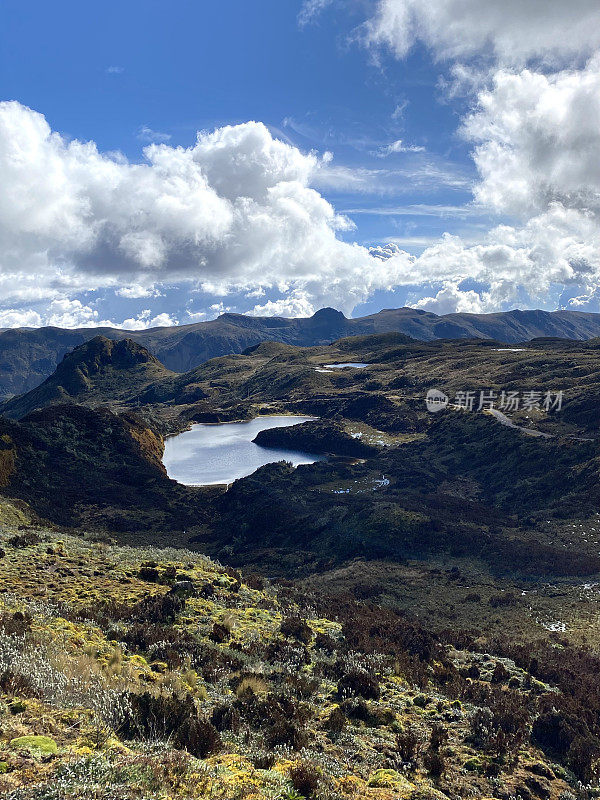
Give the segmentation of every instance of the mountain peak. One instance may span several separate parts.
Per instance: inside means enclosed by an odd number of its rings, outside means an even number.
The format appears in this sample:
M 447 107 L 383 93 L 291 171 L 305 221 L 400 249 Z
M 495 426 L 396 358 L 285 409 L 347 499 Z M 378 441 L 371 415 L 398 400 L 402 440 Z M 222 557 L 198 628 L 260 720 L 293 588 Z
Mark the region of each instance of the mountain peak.
M 315 312 L 310 319 L 316 321 L 346 322 L 346 318 L 344 314 L 338 310 L 331 307 L 325 307 Z
M 65 356 L 57 369 L 56 374 L 71 371 L 76 368 L 81 369 L 90 374 L 96 373 L 108 366 L 117 369 L 127 369 L 143 363 L 160 365 L 158 359 L 149 352 L 146 348 L 129 338 L 119 339 L 112 339 L 99 335 L 77 347 Z
M 5 416 L 18 419 L 34 410 L 58 403 L 73 402 L 83 403 L 89 396 L 95 403 L 121 401 L 144 389 L 152 382 L 171 373 L 143 346 L 128 338 L 115 340 L 100 335 L 78 346 L 72 351 L 66 354 L 54 372 L 39 386 L 27 393 L 4 404 L 2 411 Z

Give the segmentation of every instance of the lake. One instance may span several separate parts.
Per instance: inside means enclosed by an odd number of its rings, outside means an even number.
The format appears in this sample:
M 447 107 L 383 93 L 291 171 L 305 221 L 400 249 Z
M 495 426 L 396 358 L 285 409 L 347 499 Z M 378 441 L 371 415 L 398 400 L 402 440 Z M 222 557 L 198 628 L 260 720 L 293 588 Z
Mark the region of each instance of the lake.
M 254 444 L 253 440 L 260 431 L 271 428 L 291 426 L 315 419 L 311 417 L 285 415 L 259 417 L 248 422 L 212 424 L 193 424 L 190 430 L 166 439 L 163 461 L 169 477 L 183 484 L 193 486 L 231 483 L 235 480 L 251 474 L 260 467 L 266 464 L 283 460 L 291 462 L 295 466 L 312 463 L 322 460 L 322 456 L 283 449 L 267 448 Z
M 359 362 L 344 362 L 342 363 L 330 364 L 326 364 L 325 368 L 329 369 L 333 369 L 356 368 L 361 369 L 369 366 L 369 363 Z

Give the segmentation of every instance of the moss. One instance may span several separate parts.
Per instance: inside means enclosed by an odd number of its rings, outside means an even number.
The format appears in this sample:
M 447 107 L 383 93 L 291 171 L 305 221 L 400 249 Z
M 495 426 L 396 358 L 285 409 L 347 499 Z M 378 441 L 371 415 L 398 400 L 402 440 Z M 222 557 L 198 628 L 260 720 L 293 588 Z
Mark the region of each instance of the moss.
M 367 786 L 373 788 L 389 788 L 395 791 L 412 790 L 414 787 L 406 778 L 395 770 L 391 769 L 378 769 L 370 776 L 367 782 Z
M 42 735 L 31 735 L 27 736 L 23 736 L 12 739 L 10 743 L 11 747 L 16 750 L 26 750 L 43 755 L 55 755 L 58 751 L 58 747 L 55 741 L 50 737 Z
M 484 766 L 484 762 L 481 758 L 477 757 L 473 757 L 464 762 L 463 766 L 467 771 L 474 772 L 479 772 L 483 770 Z

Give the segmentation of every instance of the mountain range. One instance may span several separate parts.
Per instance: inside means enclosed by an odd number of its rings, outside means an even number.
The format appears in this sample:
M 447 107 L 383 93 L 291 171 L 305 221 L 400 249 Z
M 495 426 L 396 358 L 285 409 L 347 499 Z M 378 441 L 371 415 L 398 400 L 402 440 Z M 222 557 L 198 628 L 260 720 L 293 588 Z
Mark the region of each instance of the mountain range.
M 8 329 L 0 330 L 0 398 L 8 398 L 31 390 L 51 375 L 67 352 L 98 335 L 114 340 L 129 338 L 146 348 L 168 369 L 177 372 L 185 372 L 214 357 L 243 352 L 247 348 L 266 341 L 275 341 L 298 346 L 312 346 L 328 344 L 342 337 L 390 332 L 399 332 L 421 341 L 472 338 L 492 339 L 509 344 L 523 342 L 539 337 L 557 337 L 576 340 L 586 340 L 600 335 L 600 314 L 571 311 L 514 310 L 489 314 L 458 313 L 439 315 L 418 308 L 385 309 L 375 314 L 349 319 L 336 309 L 324 308 L 308 318 L 252 317 L 240 314 L 226 313 L 214 320 L 187 325 L 132 331 L 115 328 L 94 328 L 64 329 L 53 327 Z

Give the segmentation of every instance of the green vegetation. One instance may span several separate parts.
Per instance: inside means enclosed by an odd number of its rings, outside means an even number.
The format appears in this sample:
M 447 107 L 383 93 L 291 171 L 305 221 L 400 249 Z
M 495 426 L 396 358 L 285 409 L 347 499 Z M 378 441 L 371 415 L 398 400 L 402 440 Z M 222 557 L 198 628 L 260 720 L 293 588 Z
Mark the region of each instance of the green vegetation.
M 157 798 L 372 800 L 471 798 L 567 800 L 592 797 L 600 777 L 600 651 L 598 595 L 600 552 L 598 406 L 600 359 L 598 344 L 536 340 L 515 352 L 500 350 L 495 342 L 416 342 L 394 332 L 304 349 L 273 342 L 203 364 L 187 374 L 171 374 L 137 344 L 97 339 L 74 352 L 45 384 L 6 407 L 22 419 L 0 418 L 0 791 L 11 800 L 61 800 L 65 798 Z M 161 462 L 164 436 L 194 422 L 241 419 L 282 411 L 318 415 L 318 422 L 268 433 L 265 444 L 303 447 L 328 454 L 327 460 L 294 469 L 284 462 L 266 466 L 229 487 L 187 488 L 168 479 Z M 550 438 L 531 438 L 476 411 L 427 413 L 423 395 L 433 386 L 445 391 L 564 391 L 563 410 L 514 415 L 515 422 L 551 433 Z M 323 371 L 329 362 L 364 361 L 368 368 Z
M 350 600 L 329 602 L 311 592 L 236 572 L 190 551 L 125 548 L 40 529 L 29 545 L 15 544 L 15 530 L 6 525 L 2 536 L 0 628 L 0 793 L 12 800 L 117 796 L 121 798 L 348 798 L 436 798 L 521 796 L 534 778 L 547 797 L 557 798 L 593 777 L 596 735 L 580 705 L 578 719 L 571 717 L 563 677 L 567 675 L 540 650 L 536 666 L 479 649 L 474 641 L 450 643 L 396 613 Z M 572 741 L 562 753 L 550 749 L 555 725 L 573 726 Z M 590 681 L 595 663 L 584 666 Z

